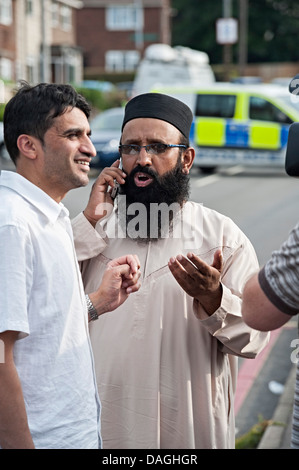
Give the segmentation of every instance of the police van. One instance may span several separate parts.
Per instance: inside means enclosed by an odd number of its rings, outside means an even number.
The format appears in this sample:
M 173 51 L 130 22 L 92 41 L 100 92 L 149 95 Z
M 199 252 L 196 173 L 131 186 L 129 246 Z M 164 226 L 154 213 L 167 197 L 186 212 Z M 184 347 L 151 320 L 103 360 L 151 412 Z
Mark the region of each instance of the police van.
M 244 85 L 217 82 L 213 84 L 198 88 L 190 88 L 168 87 L 156 89 L 151 91 L 165 93 L 180 99 L 190 106 L 194 115 L 190 136 L 190 144 L 196 148 L 196 155 L 194 165 L 200 168 L 202 172 L 213 172 L 217 167 L 234 165 L 284 167 L 289 126 L 294 122 L 299 121 L 299 97 L 290 94 L 286 86 L 268 84 Z

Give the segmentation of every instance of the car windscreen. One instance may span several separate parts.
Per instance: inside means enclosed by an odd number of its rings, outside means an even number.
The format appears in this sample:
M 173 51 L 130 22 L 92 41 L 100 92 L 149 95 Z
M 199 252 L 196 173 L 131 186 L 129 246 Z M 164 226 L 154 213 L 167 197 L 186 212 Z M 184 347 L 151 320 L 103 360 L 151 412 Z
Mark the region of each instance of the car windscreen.
M 104 111 L 93 119 L 90 124 L 92 131 L 107 130 L 121 130 L 124 114 L 123 112 L 115 113 L 109 113 Z
M 296 95 L 290 94 L 288 95 L 283 95 L 278 97 L 278 99 L 284 103 L 284 104 L 290 108 L 293 108 L 299 116 L 299 95 Z

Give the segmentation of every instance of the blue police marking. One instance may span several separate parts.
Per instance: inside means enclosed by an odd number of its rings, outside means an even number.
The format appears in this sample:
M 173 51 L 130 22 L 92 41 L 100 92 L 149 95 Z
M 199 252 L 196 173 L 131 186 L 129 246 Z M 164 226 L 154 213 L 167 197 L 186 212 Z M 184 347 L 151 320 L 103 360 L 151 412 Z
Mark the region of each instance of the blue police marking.
M 248 147 L 249 133 L 248 128 L 248 124 L 237 124 L 231 120 L 227 120 L 227 122 L 225 128 L 225 134 L 226 146 L 239 147 Z

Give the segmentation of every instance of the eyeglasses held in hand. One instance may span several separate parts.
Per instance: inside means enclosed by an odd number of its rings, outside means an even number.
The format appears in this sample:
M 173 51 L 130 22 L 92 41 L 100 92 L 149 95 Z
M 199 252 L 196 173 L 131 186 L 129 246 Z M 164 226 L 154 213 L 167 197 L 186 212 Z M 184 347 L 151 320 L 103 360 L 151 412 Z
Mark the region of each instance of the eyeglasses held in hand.
M 120 145 L 119 148 L 120 153 L 126 155 L 135 155 L 139 154 L 142 148 L 145 148 L 146 152 L 151 155 L 159 155 L 165 153 L 167 149 L 177 147 L 186 149 L 189 148 L 185 145 L 178 145 L 180 144 L 175 145 L 159 143 L 151 143 L 153 144 L 143 145 L 143 146 L 132 144 Z

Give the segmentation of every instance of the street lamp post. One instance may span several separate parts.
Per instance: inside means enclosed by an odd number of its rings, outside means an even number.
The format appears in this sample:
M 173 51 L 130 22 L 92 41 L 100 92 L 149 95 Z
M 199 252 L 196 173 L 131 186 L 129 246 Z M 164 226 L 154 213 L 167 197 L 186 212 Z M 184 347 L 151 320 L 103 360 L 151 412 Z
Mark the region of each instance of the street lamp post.
M 143 47 L 143 27 L 142 6 L 142 0 L 135 0 L 134 4 L 136 13 L 135 37 L 135 44 L 136 50 L 141 51 Z
M 223 0 L 223 17 L 218 19 L 216 23 L 217 41 L 219 44 L 223 45 L 223 57 L 224 71 L 225 79 L 229 81 L 230 75 L 230 69 L 232 61 L 232 52 L 231 45 L 237 42 L 238 37 L 237 24 L 237 20 L 234 18 L 232 18 L 232 7 L 231 0 Z
M 239 0 L 239 50 L 238 55 L 239 75 L 242 76 L 245 74 L 245 68 L 247 64 L 248 56 L 247 44 L 248 38 L 248 0 Z
M 232 53 L 231 44 L 228 43 L 223 45 L 223 61 L 225 69 L 225 79 L 228 80 L 229 78 L 230 72 L 230 68 L 232 61 Z M 232 16 L 232 9 L 231 0 L 223 0 L 223 18 L 231 18 Z

